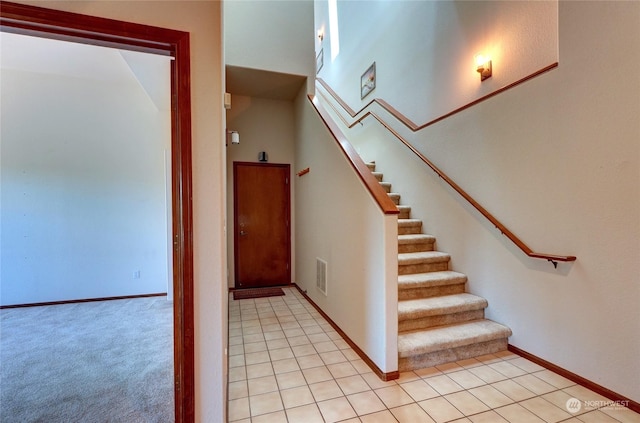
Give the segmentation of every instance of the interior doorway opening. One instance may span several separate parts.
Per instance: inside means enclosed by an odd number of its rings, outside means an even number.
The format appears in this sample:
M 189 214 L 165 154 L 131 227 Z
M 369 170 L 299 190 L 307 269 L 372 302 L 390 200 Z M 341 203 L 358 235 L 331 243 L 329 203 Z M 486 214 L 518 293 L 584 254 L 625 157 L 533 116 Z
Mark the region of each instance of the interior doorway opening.
M 191 122 L 189 34 L 185 32 L 30 6 L 3 2 L 0 12 L 1 31 L 101 46 L 115 47 L 120 49 L 167 55 L 173 57 L 171 69 L 171 183 L 173 266 L 172 284 L 174 293 L 173 319 L 174 323 L 174 361 L 175 423 L 190 423 L 194 421 L 194 330 L 193 307 L 193 270 L 192 207 Z

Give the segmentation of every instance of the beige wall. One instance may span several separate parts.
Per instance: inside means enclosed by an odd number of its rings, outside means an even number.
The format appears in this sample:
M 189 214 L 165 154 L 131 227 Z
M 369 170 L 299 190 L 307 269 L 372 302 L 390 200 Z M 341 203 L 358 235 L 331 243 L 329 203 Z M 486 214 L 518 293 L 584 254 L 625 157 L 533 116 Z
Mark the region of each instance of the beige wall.
M 240 132 L 240 143 L 227 145 L 227 199 L 228 233 L 227 242 L 228 268 L 228 281 L 229 287 L 235 287 L 234 246 L 234 239 L 233 162 L 258 162 L 258 152 L 265 151 L 268 155 L 268 163 L 289 164 L 291 167 L 290 182 L 294 178 L 294 113 L 292 101 L 278 100 L 232 95 L 232 108 L 227 111 L 227 129 Z M 292 283 L 295 273 L 295 238 L 294 234 L 295 222 L 295 204 L 293 192 L 293 183 L 291 183 L 292 190 L 291 201 L 292 206 L 290 227 L 292 228 L 291 238 L 292 266 Z
M 20 304 L 167 292 L 168 272 L 167 248 L 171 241 L 166 231 L 165 172 L 164 154 L 171 142 L 170 111 L 159 112 L 133 76 L 123 80 L 89 80 L 72 76 L 47 73 L 51 66 L 37 72 L 2 69 L 1 84 L 1 178 L 2 182 L 0 224 L 3 229 L 0 253 L 0 297 L 2 305 Z M 74 44 L 83 48 L 70 57 L 83 58 L 92 57 L 98 47 Z M 23 46 L 2 45 L 3 55 L 13 48 L 30 57 Z M 117 64 L 123 61 L 115 49 L 108 58 Z M 168 61 L 166 57 L 163 64 L 167 70 L 167 91 L 169 86 Z
M 338 29 L 332 28 L 329 16 L 329 1 L 315 0 L 315 27 L 324 28 L 325 36 L 321 44 L 317 39 L 316 52 L 324 49 L 324 65 L 318 74 L 355 110 L 359 110 L 375 97 L 383 98 L 411 119 L 421 123 L 434 119 L 558 61 L 558 1 L 337 1 Z M 376 65 L 376 88 L 368 97 L 361 99 L 359 85 L 360 77 L 374 61 Z M 493 76 L 481 84 L 475 61 L 477 53 L 490 57 L 493 63 Z M 339 35 L 339 54 L 333 59 L 335 35 Z
M 452 268 L 469 276 L 468 289 L 489 299 L 488 317 L 513 328 L 512 344 L 634 400 L 640 400 L 640 360 L 640 227 L 640 72 L 640 2 L 561 2 L 559 12 L 560 67 L 413 135 L 406 134 L 416 146 L 534 250 L 547 253 L 577 255 L 575 264 L 559 264 L 557 270 L 547 261 L 529 259 L 435 175 L 374 124 L 368 124 L 350 134 L 365 159 L 374 160 L 416 217 L 424 219 L 424 230 L 436 235 L 438 249 L 452 254 Z
M 296 99 L 296 170 L 310 168 L 310 172 L 300 177 L 295 176 L 296 210 L 296 282 L 309 296 L 368 356 L 384 372 L 397 371 L 397 215 L 384 215 L 351 166 L 303 93 Z M 327 296 L 316 287 L 316 258 L 327 261 Z
M 225 164 L 223 106 L 223 80 L 221 14 L 221 3 L 216 1 L 48 1 L 18 1 L 22 3 L 145 24 L 190 32 L 191 48 L 193 182 L 194 248 L 195 348 L 196 402 L 196 421 L 216 423 L 225 421 L 226 405 L 226 360 L 225 356 L 227 327 L 226 251 L 224 227 L 225 209 Z
M 313 78 L 315 74 L 314 39 L 313 21 L 314 17 L 313 0 L 279 0 L 275 1 L 253 0 L 225 0 L 224 5 L 225 39 L 225 64 L 242 67 L 307 76 L 309 91 L 313 90 Z

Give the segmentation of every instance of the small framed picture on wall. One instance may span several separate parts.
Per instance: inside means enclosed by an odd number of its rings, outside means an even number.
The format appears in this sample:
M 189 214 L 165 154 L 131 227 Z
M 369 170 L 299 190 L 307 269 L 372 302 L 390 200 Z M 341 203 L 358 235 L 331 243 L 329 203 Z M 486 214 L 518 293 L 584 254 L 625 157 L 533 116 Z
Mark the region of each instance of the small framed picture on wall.
M 364 99 L 369 93 L 375 89 L 376 85 L 376 67 L 374 61 L 371 66 L 362 74 L 361 79 L 361 99 Z

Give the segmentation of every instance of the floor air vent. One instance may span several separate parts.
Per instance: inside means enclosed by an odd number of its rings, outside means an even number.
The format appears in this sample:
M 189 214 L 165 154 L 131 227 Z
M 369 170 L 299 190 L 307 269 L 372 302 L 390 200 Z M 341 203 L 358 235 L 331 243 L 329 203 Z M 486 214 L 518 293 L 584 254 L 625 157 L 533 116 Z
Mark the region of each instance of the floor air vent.
M 317 257 L 317 276 L 316 285 L 317 289 L 321 291 L 326 297 L 327 293 L 327 262 Z

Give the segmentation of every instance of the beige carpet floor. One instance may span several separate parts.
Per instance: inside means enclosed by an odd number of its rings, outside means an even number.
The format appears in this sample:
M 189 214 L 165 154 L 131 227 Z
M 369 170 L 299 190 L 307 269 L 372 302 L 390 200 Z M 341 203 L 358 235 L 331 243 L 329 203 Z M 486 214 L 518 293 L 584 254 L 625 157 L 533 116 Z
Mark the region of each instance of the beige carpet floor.
M 160 422 L 165 423 L 174 421 L 172 304 L 163 297 L 144 298 L 45 306 L 0 310 L 0 422 L 34 422 L 122 422 L 133 423 Z

